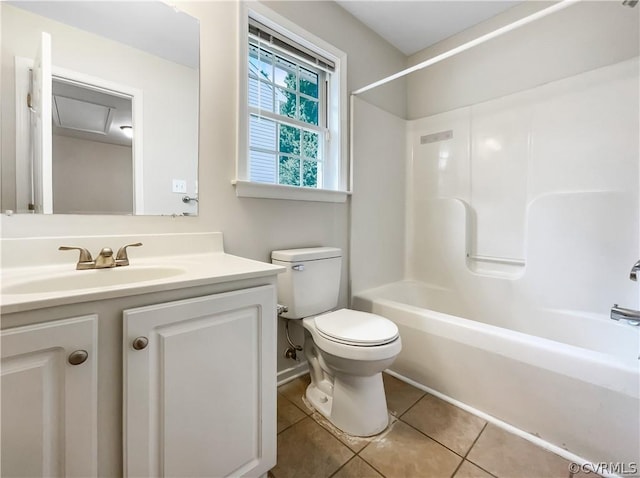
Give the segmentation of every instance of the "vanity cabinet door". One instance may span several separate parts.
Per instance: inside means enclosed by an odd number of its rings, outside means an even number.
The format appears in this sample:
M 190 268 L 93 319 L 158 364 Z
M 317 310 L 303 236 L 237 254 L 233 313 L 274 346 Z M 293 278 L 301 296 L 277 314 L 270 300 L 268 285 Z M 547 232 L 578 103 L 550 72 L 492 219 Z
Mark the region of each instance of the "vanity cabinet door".
M 274 285 L 269 285 L 124 311 L 124 410 L 125 416 L 124 449 L 125 476 L 183 476 L 196 477 L 259 476 L 266 473 L 276 463 L 276 294 Z
M 1 475 L 9 477 L 89 477 L 97 474 L 97 316 L 87 316 L 3 330 L 1 334 L 1 410 L 2 430 Z

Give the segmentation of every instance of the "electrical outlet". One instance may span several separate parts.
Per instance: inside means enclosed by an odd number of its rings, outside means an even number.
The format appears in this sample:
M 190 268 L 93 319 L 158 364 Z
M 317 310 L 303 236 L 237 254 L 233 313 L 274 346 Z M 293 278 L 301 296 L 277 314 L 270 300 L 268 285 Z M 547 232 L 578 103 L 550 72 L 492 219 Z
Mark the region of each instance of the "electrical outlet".
M 173 179 L 172 184 L 172 189 L 173 193 L 178 193 L 185 194 L 187 191 L 187 185 L 186 180 Z

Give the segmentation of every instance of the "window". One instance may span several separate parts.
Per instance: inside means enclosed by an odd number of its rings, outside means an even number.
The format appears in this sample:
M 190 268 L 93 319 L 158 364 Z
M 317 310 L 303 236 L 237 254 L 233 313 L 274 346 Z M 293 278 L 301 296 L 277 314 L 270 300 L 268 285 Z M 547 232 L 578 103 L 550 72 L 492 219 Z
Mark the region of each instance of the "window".
M 238 195 L 258 197 L 282 197 L 281 192 L 264 194 L 268 187 L 261 187 L 259 194 L 241 194 L 240 189 L 245 191 L 248 184 L 283 186 L 304 190 L 331 192 L 339 191 L 346 197 L 346 163 L 340 126 L 345 117 L 345 103 L 340 97 L 346 77 L 340 72 L 341 57 L 321 50 L 298 33 L 292 33 L 261 14 L 247 13 L 246 57 L 242 60 L 246 68 L 242 74 L 247 83 L 241 86 L 246 94 L 240 96 L 246 113 L 241 125 L 241 144 L 236 184 Z M 323 199 L 318 196 L 310 200 L 341 200 L 335 198 Z M 286 198 L 298 198 L 288 194 Z
M 250 181 L 316 188 L 322 187 L 322 166 L 324 159 L 323 151 L 328 132 L 324 102 L 326 95 L 325 71 L 310 66 L 288 55 L 263 47 L 260 40 L 250 36 L 249 41 L 248 71 L 249 136 Z

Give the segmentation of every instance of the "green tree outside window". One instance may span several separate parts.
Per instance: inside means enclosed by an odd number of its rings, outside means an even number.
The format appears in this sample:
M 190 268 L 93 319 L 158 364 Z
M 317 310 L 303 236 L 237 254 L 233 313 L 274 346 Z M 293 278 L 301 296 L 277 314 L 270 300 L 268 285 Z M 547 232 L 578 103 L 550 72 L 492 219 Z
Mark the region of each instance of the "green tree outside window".
M 300 159 L 282 155 L 279 159 L 279 184 L 310 187 L 317 187 L 318 169 L 317 165 L 318 153 L 318 133 L 303 131 L 301 136 L 299 128 L 281 125 L 279 129 L 279 149 L 281 153 L 288 153 L 308 159 L 313 159 L 317 161 L 303 161 L 302 172 Z M 297 75 L 288 73 L 285 79 L 286 90 L 281 91 L 287 100 L 280 104 L 280 114 L 311 124 L 318 124 L 318 102 L 296 95 L 297 87 Z M 315 83 L 301 77 L 300 82 L 300 92 L 317 98 L 318 94 L 317 79 Z

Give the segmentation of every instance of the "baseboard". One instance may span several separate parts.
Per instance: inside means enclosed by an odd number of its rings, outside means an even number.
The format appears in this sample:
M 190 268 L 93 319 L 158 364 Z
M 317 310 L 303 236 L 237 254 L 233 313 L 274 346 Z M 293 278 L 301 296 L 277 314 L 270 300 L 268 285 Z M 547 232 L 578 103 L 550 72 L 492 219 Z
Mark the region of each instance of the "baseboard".
M 591 462 L 560 447 L 522 430 L 515 427 L 503 421 L 455 399 L 391 370 L 384 371 L 402 381 L 439 398 L 453 405 L 481 418 L 506 431 L 522 438 L 540 447 L 558 455 L 570 461 L 579 465 L 583 465 L 591 463 Z M 603 470 L 597 469 L 597 473 L 606 478 L 620 478 L 619 475 L 608 473 Z
M 307 361 L 299 363 L 295 366 L 278 372 L 277 375 L 277 385 L 279 386 L 289 382 L 309 372 Z

